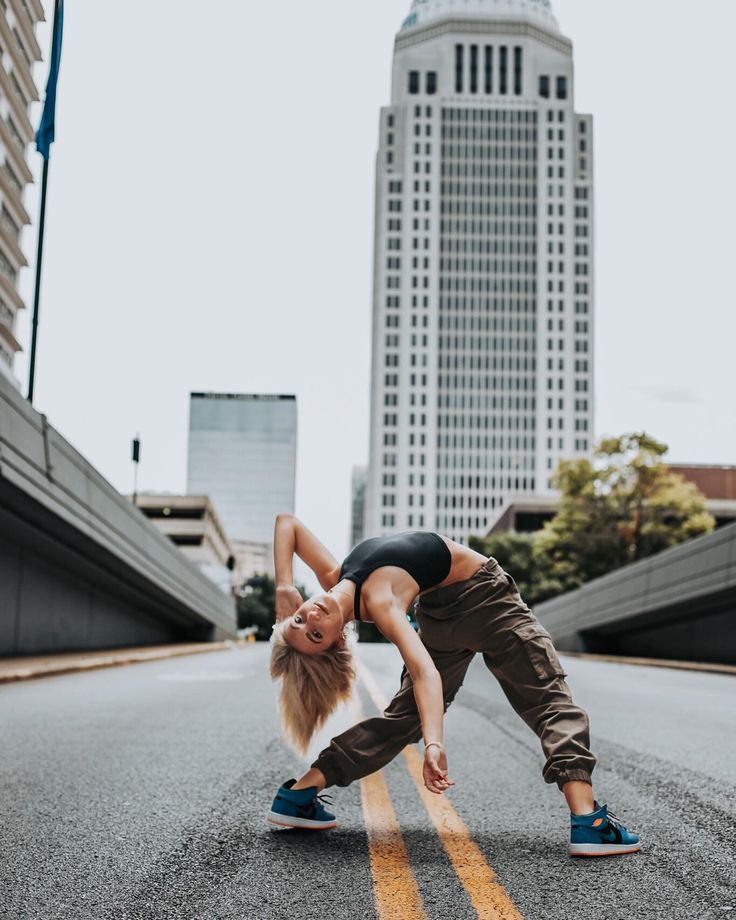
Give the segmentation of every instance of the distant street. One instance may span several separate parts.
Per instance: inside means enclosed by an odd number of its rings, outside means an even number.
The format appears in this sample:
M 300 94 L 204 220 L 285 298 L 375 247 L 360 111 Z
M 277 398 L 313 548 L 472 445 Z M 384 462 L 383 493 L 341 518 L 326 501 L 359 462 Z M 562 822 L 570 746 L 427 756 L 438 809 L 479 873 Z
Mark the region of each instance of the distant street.
M 473 874 L 454 866 L 411 778 L 411 758 L 399 757 L 384 772 L 388 796 L 370 796 L 367 784 L 332 790 L 340 827 L 330 833 L 271 832 L 263 819 L 278 783 L 300 771 L 302 764 L 278 740 L 274 687 L 267 676 L 267 645 L 258 643 L 241 649 L 0 686 L 0 851 L 0 917 L 10 920 L 206 920 L 298 920 L 302 918 L 377 918 L 375 863 L 372 870 L 366 821 L 375 833 L 393 807 L 418 895 L 409 913 L 396 895 L 396 920 L 470 918 L 480 915 L 473 905 Z M 730 676 L 611 664 L 563 657 L 575 697 L 591 715 L 597 796 L 644 839 L 642 853 L 613 859 L 571 860 L 566 853 L 568 815 L 562 795 L 541 780 L 542 755 L 537 740 L 513 712 L 479 658 L 448 715 L 446 739 L 454 788 L 447 799 L 472 836 L 470 844 L 525 920 L 622 920 L 656 918 L 711 920 L 736 915 L 736 680 Z M 375 698 L 389 697 L 398 684 L 399 662 L 393 647 L 363 644 L 359 654 L 367 674 L 355 706 L 336 717 L 335 732 L 359 713 L 376 713 Z M 500 909 L 480 916 L 511 918 Z M 392 837 L 391 858 L 403 850 Z

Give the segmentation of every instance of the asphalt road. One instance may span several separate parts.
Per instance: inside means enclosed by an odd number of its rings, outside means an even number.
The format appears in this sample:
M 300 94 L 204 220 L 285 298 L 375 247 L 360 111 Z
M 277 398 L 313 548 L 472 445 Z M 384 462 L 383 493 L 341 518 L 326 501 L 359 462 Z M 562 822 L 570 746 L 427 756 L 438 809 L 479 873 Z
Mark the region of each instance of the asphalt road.
M 340 828 L 329 833 L 273 832 L 263 822 L 276 786 L 304 765 L 278 740 L 274 690 L 266 674 L 267 646 L 253 645 L 242 649 L 0 686 L 0 917 L 21 920 L 151 920 L 155 918 L 274 918 L 377 918 L 376 896 L 360 784 L 334 791 Z M 455 786 L 447 799 L 524 920 L 614 920 L 736 917 L 736 680 L 730 676 L 631 666 L 564 658 L 574 695 L 591 715 L 597 796 L 643 837 L 643 852 L 613 859 L 571 860 L 566 854 L 568 815 L 562 795 L 541 781 L 542 756 L 536 738 L 516 716 L 478 658 L 448 716 L 446 739 Z M 383 774 L 425 915 L 430 920 L 478 917 L 462 872 L 452 863 L 401 756 Z M 399 661 L 391 646 L 362 646 L 361 657 L 382 694 L 389 697 L 398 683 Z M 330 726 L 337 732 L 361 711 L 375 713 L 374 699 L 363 684 L 357 702 Z M 382 920 L 415 920 L 398 897 Z

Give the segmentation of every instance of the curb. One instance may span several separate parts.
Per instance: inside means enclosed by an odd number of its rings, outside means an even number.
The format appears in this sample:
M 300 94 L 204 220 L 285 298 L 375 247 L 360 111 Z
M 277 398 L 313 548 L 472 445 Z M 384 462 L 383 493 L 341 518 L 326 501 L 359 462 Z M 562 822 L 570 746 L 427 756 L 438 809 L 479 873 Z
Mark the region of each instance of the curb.
M 568 656 L 587 660 L 600 661 L 622 664 L 665 668 L 712 673 L 728 674 L 736 677 L 736 665 L 713 663 L 680 661 L 676 660 L 656 659 L 576 652 L 558 650 L 558 654 L 562 656 Z
M 56 657 L 52 655 L 42 660 L 33 659 L 33 664 L 23 665 L 23 659 L 16 659 L 17 666 L 3 669 L 3 663 L 0 658 L 0 685 L 20 681 L 118 666 L 141 663 L 210 652 L 231 650 L 238 647 L 238 643 L 230 641 L 146 648 L 125 649 L 80 655 L 76 657 L 71 653 Z

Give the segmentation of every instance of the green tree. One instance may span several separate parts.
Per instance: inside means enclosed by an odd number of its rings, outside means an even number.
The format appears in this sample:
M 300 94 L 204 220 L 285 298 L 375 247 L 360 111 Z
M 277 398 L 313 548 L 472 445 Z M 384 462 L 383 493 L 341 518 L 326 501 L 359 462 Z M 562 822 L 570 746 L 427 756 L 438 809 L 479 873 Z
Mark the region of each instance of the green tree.
M 716 521 L 706 512 L 705 498 L 695 485 L 669 470 L 662 460 L 669 448 L 645 433 L 633 433 L 601 440 L 590 459 L 561 461 L 553 482 L 561 494 L 556 515 L 542 530 L 532 534 L 505 533 L 483 538 L 471 538 L 470 545 L 484 554 L 494 556 L 514 578 L 527 602 L 534 604 L 566 592 L 629 563 L 642 559 L 713 529 Z
M 511 532 L 492 534 L 487 537 L 471 537 L 469 543 L 470 548 L 496 559 L 505 571 L 511 573 L 523 597 L 532 602 L 536 593 L 537 573 L 534 548 L 534 534 Z
M 511 531 L 484 537 L 471 537 L 469 546 L 485 555 L 494 557 L 506 572 L 511 574 L 523 598 L 528 604 L 533 605 L 564 592 L 566 587 L 552 570 L 548 557 L 539 548 L 539 533 L 520 533 Z
M 261 574 L 250 577 L 242 586 L 237 597 L 237 616 L 239 629 L 255 626 L 257 630 L 256 637 L 260 640 L 269 640 L 275 620 L 275 581 L 269 575 Z M 304 586 L 296 585 L 302 596 L 306 599 L 306 592 Z
M 553 480 L 561 495 L 557 514 L 534 539 L 538 558 L 546 557 L 550 577 L 564 592 L 629 563 L 642 559 L 713 529 L 715 521 L 706 510 L 704 497 L 695 485 L 669 470 L 663 461 L 667 446 L 642 432 L 602 440 L 595 449 L 592 460 L 582 459 L 561 462 Z

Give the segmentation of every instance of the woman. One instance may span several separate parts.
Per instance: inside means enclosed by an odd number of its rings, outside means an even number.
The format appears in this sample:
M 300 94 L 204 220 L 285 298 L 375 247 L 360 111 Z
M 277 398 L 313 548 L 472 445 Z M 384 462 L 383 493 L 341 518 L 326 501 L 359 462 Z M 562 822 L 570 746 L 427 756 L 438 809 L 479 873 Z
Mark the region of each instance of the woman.
M 328 785 L 344 786 L 383 767 L 407 745 L 424 738 L 424 780 L 427 790 L 440 795 L 452 785 L 443 740 L 443 714 L 460 687 L 472 658 L 480 651 L 514 709 L 539 737 L 547 759 L 542 774 L 547 783 L 557 782 L 571 811 L 570 855 L 592 856 L 628 853 L 640 849 L 638 836 L 629 832 L 607 808 L 594 801 L 590 777 L 596 761 L 589 749 L 588 715 L 573 703 L 563 670 L 549 636 L 523 602 L 512 579 L 495 561 L 436 533 L 412 532 L 367 540 L 357 546 L 341 564 L 295 516 L 281 514 L 276 521 L 274 541 L 277 622 L 272 641 L 271 675 L 282 680 L 280 702 L 283 725 L 295 746 L 304 753 L 312 736 L 341 701 L 349 697 L 355 675 L 346 627 L 355 620 L 372 623 L 397 647 L 404 660 L 401 688 L 381 717 L 364 720 L 334 739 L 299 781 L 289 780 L 277 791 L 268 821 L 278 827 L 334 828 L 336 818 L 324 809 L 319 794 Z M 295 553 L 312 569 L 324 591 L 304 602 L 293 584 L 292 563 Z M 406 611 L 418 594 L 419 636 L 407 621 Z

